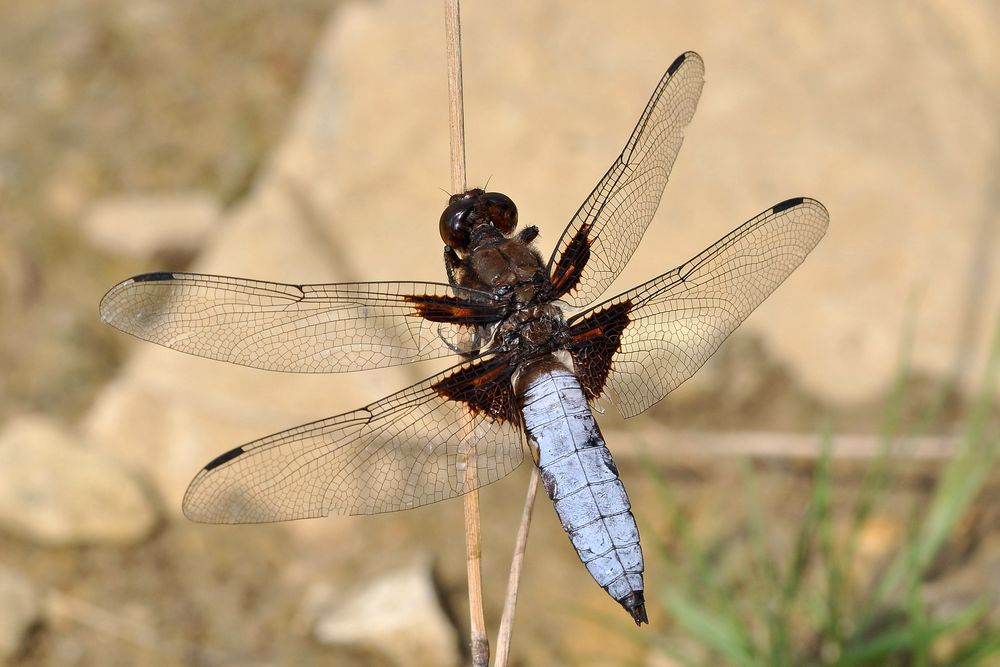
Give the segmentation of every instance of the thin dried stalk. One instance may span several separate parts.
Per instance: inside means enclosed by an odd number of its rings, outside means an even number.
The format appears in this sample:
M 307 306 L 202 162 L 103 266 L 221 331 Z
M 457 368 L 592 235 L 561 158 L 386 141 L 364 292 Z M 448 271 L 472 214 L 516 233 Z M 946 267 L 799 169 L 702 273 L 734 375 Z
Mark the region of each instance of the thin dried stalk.
M 494 667 L 506 667 L 508 658 L 518 591 L 525 551 L 539 477 L 538 469 L 533 466 L 514 550 L 503 611 L 497 641 L 497 649 Z
M 445 0 L 445 16 L 448 70 L 449 120 L 451 156 L 451 185 L 453 193 L 464 193 L 466 186 L 466 172 L 464 122 L 464 111 L 461 52 L 461 34 L 459 8 L 459 0 Z
M 464 130 L 459 0 L 445 0 L 445 17 L 448 71 L 449 119 L 451 158 L 451 186 L 454 193 L 464 192 L 466 187 Z M 486 632 L 481 579 L 481 540 L 479 498 L 477 489 L 464 495 L 467 572 L 469 595 L 471 638 L 470 648 L 474 667 L 488 667 L 489 657 L 489 644 Z M 468 483 L 476 487 L 476 456 L 474 448 L 467 456 Z
M 478 490 L 474 490 L 464 495 L 467 571 L 469 592 L 470 622 L 471 627 L 470 647 L 473 667 L 488 667 L 490 651 L 485 622 L 481 581 L 481 552 L 479 499 Z M 475 468 L 471 465 L 470 470 Z

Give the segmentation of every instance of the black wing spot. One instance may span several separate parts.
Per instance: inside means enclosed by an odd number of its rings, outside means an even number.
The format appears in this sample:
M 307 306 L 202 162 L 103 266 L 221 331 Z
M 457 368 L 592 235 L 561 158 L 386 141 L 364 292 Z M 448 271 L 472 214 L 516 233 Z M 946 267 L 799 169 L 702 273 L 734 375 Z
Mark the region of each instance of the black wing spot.
M 774 215 L 803 203 L 805 197 L 797 197 L 795 198 L 788 199 L 773 206 L 771 210 Z
M 175 280 L 174 274 L 170 272 L 154 272 L 152 273 L 142 274 L 132 278 L 133 282 L 162 281 Z
M 210 471 L 231 460 L 239 456 L 245 452 L 242 446 L 230 450 L 218 456 L 207 464 L 204 468 L 205 471 Z
M 667 73 L 672 76 L 674 73 L 688 57 L 686 52 L 677 57 L 668 68 Z

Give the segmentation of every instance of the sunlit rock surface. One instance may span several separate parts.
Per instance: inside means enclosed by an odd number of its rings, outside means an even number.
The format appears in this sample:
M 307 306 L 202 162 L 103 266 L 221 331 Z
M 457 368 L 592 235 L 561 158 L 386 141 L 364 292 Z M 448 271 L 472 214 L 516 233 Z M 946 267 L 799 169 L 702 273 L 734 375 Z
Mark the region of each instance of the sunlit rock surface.
M 26 540 L 48 546 L 60 546 L 86 544 L 130 544 L 149 536 L 157 521 L 158 513 L 148 492 L 136 477 L 107 453 L 84 445 L 43 417 L 23 417 L 10 422 L 0 433 L 0 529 Z
M 29 631 L 41 619 L 41 605 L 37 591 L 28 579 L 15 571 L 0 567 L 0 664 L 6 664 L 21 654 L 24 649 Z
M 313 637 L 323 644 L 358 647 L 384 655 L 401 667 L 446 667 L 460 664 L 459 641 L 456 632 L 440 606 L 428 562 L 423 560 L 402 568 L 386 572 L 376 579 L 362 583 L 350 591 L 336 592 L 329 589 L 314 589 L 309 603 L 313 608 Z
M 104 198 L 89 208 L 81 222 L 82 231 L 89 241 L 104 251 L 146 261 L 172 256 L 188 256 L 200 250 L 206 236 L 211 232 L 221 215 L 220 203 L 205 192 L 177 192 L 165 194 L 146 193 L 115 196 Z

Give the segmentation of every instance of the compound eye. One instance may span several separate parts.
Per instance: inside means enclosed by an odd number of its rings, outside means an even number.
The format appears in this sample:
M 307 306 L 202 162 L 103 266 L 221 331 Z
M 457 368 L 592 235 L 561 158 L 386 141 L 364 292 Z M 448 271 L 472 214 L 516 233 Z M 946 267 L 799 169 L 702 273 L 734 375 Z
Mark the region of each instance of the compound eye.
M 517 208 L 513 201 L 507 196 L 498 192 L 488 192 L 483 195 L 481 205 L 484 209 L 488 220 L 505 235 L 511 234 L 517 226 Z
M 458 251 L 463 251 L 468 248 L 471 238 L 471 224 L 469 220 L 469 214 L 472 209 L 472 201 L 468 199 L 459 199 L 448 205 L 441 215 L 439 229 L 442 240 L 450 247 Z

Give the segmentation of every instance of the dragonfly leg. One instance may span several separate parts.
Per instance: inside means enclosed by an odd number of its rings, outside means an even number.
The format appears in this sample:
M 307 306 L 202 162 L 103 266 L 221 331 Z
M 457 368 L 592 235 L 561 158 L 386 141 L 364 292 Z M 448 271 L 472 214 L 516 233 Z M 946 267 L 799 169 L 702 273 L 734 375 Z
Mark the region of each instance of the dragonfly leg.
M 525 228 L 519 232 L 517 238 L 521 241 L 529 244 L 537 238 L 539 234 L 539 230 L 537 226 L 531 226 Z
M 454 286 L 459 286 L 455 273 L 461 266 L 461 261 L 454 249 L 447 245 L 444 250 L 444 260 L 447 276 L 450 284 Z

